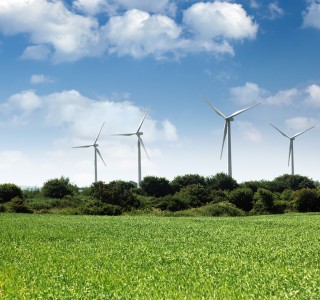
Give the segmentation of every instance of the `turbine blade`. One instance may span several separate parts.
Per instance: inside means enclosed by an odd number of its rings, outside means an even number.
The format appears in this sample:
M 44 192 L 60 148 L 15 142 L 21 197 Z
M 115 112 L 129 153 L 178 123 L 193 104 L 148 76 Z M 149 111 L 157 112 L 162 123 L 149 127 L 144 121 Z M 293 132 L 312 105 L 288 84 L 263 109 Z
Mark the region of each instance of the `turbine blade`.
M 88 148 L 94 146 L 92 145 L 85 145 L 83 146 L 76 146 L 71 148 Z
M 94 143 L 95 145 L 96 143 L 97 142 L 101 132 L 105 123 L 104 121 L 97 136 Z
M 236 116 L 254 107 L 258 105 L 260 105 L 260 103 L 257 103 L 253 105 L 244 109 L 237 111 L 230 115 L 228 118 L 231 118 Z
M 294 135 L 293 138 L 294 138 L 306 132 L 307 131 L 308 131 L 315 127 L 315 125 L 305 130 Z
M 289 153 L 288 162 L 288 167 L 290 164 L 290 160 L 293 150 L 293 139 L 290 139 Z
M 139 135 L 138 138 L 147 156 L 150 161 L 150 158 L 147 152 L 144 144 L 143 141 Z
M 150 109 L 151 108 L 148 108 L 142 119 L 136 132 L 139 132 L 146 117 Z
M 217 108 L 210 103 L 207 99 L 203 97 L 204 99 L 211 108 L 219 115 L 223 118 L 226 119 L 226 116 Z
M 123 134 L 112 134 L 112 136 L 131 136 L 137 134 L 135 133 L 127 133 Z
M 226 137 L 227 133 L 227 121 L 225 121 L 224 131 L 223 138 L 222 146 L 221 151 L 220 160 L 222 157 L 223 151 Z
M 284 133 L 279 129 L 277 127 L 270 123 L 271 126 L 275 129 L 281 134 L 287 138 L 290 139 L 290 137 Z
M 106 166 L 106 165 L 105 161 L 104 161 L 102 156 L 98 148 L 95 148 L 96 153 L 97 152 L 105 166 Z

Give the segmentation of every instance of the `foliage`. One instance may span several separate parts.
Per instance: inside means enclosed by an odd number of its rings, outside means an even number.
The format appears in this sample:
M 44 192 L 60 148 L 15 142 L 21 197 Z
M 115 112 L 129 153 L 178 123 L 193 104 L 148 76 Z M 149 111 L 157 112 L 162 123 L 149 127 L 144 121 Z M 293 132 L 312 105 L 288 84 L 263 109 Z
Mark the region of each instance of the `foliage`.
M 19 213 L 33 213 L 32 209 L 28 206 L 25 200 L 18 197 L 16 197 L 12 199 L 6 204 L 6 211 L 10 212 Z
M 150 176 L 146 176 L 140 183 L 140 187 L 145 195 L 155 197 L 162 197 L 167 195 L 172 194 L 173 190 L 171 186 L 169 181 L 165 178 L 161 177 Z
M 285 174 L 274 179 L 273 182 L 277 184 L 279 188 L 275 189 L 269 189 L 272 191 L 277 192 L 281 192 L 285 190 L 286 189 L 294 190 L 299 190 L 304 188 L 315 189 L 316 187 L 314 181 L 305 176 L 297 175 L 293 175 Z
M 0 184 L 0 203 L 4 203 L 7 202 L 16 197 L 23 198 L 23 196 L 21 188 L 14 184 L 10 183 L 3 183 L 5 184 Z
M 203 186 L 199 184 L 192 184 L 185 187 L 184 187 L 178 192 L 174 195 L 175 197 L 180 199 L 184 202 L 188 204 L 189 207 L 198 207 L 202 205 L 206 204 L 212 201 L 211 195 L 210 191 Z
M 216 190 L 231 191 L 238 187 L 238 183 L 230 176 L 224 173 L 217 173 L 217 174 L 211 177 L 206 178 L 206 185 L 210 188 Z
M 205 184 L 205 179 L 204 177 L 197 174 L 187 174 L 185 175 L 176 176 L 171 182 L 172 187 L 175 193 L 176 192 L 180 191 L 183 188 L 193 184 L 199 184 L 204 186 Z
M 25 199 L 38 198 L 41 196 L 41 189 L 36 187 L 32 187 L 34 188 L 27 188 L 22 190 L 23 194 L 23 198 Z
M 268 190 L 261 188 L 259 188 L 256 193 L 255 193 L 253 198 L 254 202 L 253 206 L 252 213 L 257 214 L 262 214 L 269 213 L 273 212 L 274 204 L 274 194 Z
M 235 205 L 239 208 L 243 210 L 248 212 L 249 211 L 253 208 L 253 193 L 251 189 L 250 188 L 240 187 L 236 189 L 235 189 L 229 193 L 229 201 Z
M 316 189 L 311 189 L 306 188 L 299 190 L 294 193 L 294 199 L 293 201 L 295 209 L 300 212 L 316 212 L 320 211 L 320 192 Z
M 107 215 L 111 216 L 120 215 L 122 214 L 121 206 L 115 205 L 104 203 L 98 200 L 93 200 L 85 203 L 79 209 L 82 214 L 93 215 Z
M 72 185 L 69 180 L 69 178 L 62 177 L 60 178 L 51 179 L 45 182 L 42 188 L 42 193 L 44 197 L 54 198 L 58 199 L 62 199 L 64 197 L 69 195 L 73 195 L 77 190 L 76 186 Z
M 133 208 L 137 208 L 141 205 L 137 198 L 132 191 L 135 187 L 131 183 L 123 181 L 117 180 L 119 181 L 113 181 L 107 184 L 100 181 L 92 184 L 90 188 L 90 194 L 93 198 L 102 202 L 114 205 L 118 205 L 124 210 L 130 210 Z
M 177 211 L 186 209 L 190 208 L 190 206 L 188 202 L 183 199 L 179 198 L 179 196 L 175 195 L 166 195 L 168 196 L 157 198 L 156 201 L 154 203 L 154 207 L 158 209 L 172 211 Z
M 211 199 L 212 199 L 211 202 L 214 203 L 224 202 L 228 201 L 228 193 L 227 191 L 217 190 L 212 190 L 210 191 Z

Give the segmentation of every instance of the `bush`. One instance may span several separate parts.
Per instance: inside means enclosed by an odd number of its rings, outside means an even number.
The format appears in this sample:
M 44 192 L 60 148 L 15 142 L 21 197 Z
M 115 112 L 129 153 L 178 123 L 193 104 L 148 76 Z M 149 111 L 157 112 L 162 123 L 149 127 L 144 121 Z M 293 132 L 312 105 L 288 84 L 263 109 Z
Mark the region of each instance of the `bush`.
M 206 184 L 210 189 L 227 191 L 231 191 L 237 188 L 238 187 L 238 183 L 230 176 L 224 173 L 218 173 L 214 176 L 210 177 L 206 179 Z
M 45 182 L 42 188 L 42 193 L 44 197 L 54 198 L 58 199 L 62 199 L 64 197 L 69 195 L 73 195 L 77 190 L 77 187 L 72 185 L 69 180 L 69 178 L 66 178 L 62 177 L 60 178 L 52 179 Z
M 185 174 L 187 175 L 177 176 L 171 181 L 171 185 L 173 189 L 174 192 L 177 192 L 181 190 L 181 189 L 190 185 L 197 184 L 203 185 L 204 186 L 206 181 L 204 177 L 197 174 Z
M 296 191 L 294 194 L 294 198 L 293 203 L 295 209 L 300 212 L 316 212 L 320 211 L 320 194 L 318 190 L 316 189 L 310 189 L 307 188 Z
M 171 186 L 169 181 L 165 178 L 161 177 L 147 176 L 140 182 L 140 187 L 143 193 L 148 196 L 157 197 L 162 197 L 167 195 L 172 194 L 173 190 Z
M 227 192 L 220 190 L 212 190 L 210 194 L 211 196 L 212 201 L 211 199 L 211 201 L 212 203 L 227 202 L 228 200 Z
M 189 203 L 175 195 L 174 196 L 170 195 L 167 195 L 167 196 L 159 198 L 157 198 L 157 201 L 154 206 L 159 209 L 164 210 L 172 211 L 176 211 L 185 209 L 190 208 Z
M 229 201 L 235 205 L 239 208 L 243 210 L 248 212 L 249 211 L 253 208 L 253 193 L 251 189 L 249 188 L 237 188 L 229 193 Z
M 254 214 L 262 214 L 269 213 L 273 212 L 274 208 L 274 194 L 268 190 L 261 188 L 260 187 L 254 195 L 253 200 L 254 200 L 253 209 L 250 211 Z
M 121 215 L 122 213 L 121 207 L 120 207 L 116 205 L 107 204 L 97 200 L 92 200 L 94 201 L 89 201 L 82 205 L 79 210 L 81 214 L 92 215 L 108 215 L 110 216 Z
M 203 186 L 199 184 L 192 184 L 190 185 L 185 187 L 175 194 L 174 196 L 180 199 L 184 202 L 188 204 L 189 207 L 198 207 L 208 203 L 212 201 L 212 199 L 210 191 Z
M 118 180 L 119 181 L 113 181 L 108 184 L 101 182 L 97 182 L 92 184 L 90 188 L 90 193 L 91 197 L 104 203 L 121 206 L 120 207 L 124 210 L 128 211 L 134 208 L 140 207 L 140 203 L 138 199 L 134 194 L 132 190 L 135 188 L 131 183 L 126 182 Z
M 15 197 L 7 203 L 6 207 L 8 212 L 21 213 L 33 213 L 32 209 L 26 204 L 25 200 L 22 199 L 18 197 Z
M 8 183 L 4 183 L 6 184 L 0 184 L 0 203 L 4 203 L 7 202 L 16 197 L 23 198 L 23 194 L 21 188 L 14 184 Z
M 215 217 L 222 216 L 243 216 L 246 214 L 242 210 L 238 208 L 234 205 L 228 202 L 221 202 L 219 203 L 210 204 L 198 208 L 194 208 L 187 210 L 177 212 L 173 215 L 178 216 L 217 216 Z

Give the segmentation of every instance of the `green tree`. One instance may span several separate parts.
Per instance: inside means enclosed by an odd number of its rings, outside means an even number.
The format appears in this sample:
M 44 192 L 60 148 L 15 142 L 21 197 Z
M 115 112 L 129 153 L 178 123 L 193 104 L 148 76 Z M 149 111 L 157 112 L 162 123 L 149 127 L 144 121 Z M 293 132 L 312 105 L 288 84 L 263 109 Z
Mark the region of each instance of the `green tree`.
M 205 179 L 204 177 L 197 174 L 188 174 L 184 175 L 180 175 L 175 177 L 171 182 L 172 187 L 175 193 L 176 192 L 177 192 L 183 188 L 193 184 L 199 184 L 204 186 L 205 184 Z
M 316 189 L 311 189 L 305 188 L 300 190 L 299 190 L 294 193 L 294 199 L 293 201 L 295 209 L 299 211 L 300 212 L 316 212 L 320 211 L 320 192 Z
M 95 199 L 109 204 L 121 206 L 120 207 L 125 210 L 130 210 L 133 208 L 137 208 L 141 205 L 137 198 L 133 193 L 134 185 L 131 183 L 119 180 L 111 182 L 107 184 L 100 181 L 92 184 L 89 194 Z
M 44 183 L 43 187 L 42 188 L 42 192 L 43 196 L 50 198 L 54 198 L 61 199 L 66 196 L 75 194 L 76 190 L 77 192 L 77 187 L 71 184 L 69 180 L 69 178 L 62 177 L 60 178 L 51 179 Z
M 224 173 L 218 173 L 214 176 L 206 178 L 206 185 L 211 189 L 218 190 L 231 191 L 237 188 L 238 187 L 238 183 L 230 176 Z
M 283 175 L 275 178 L 271 183 L 272 188 L 268 189 L 274 192 L 283 192 L 285 189 L 298 190 L 305 188 L 314 189 L 316 188 L 315 182 L 306 176 L 285 174 Z
M 8 212 L 21 213 L 33 213 L 32 209 L 28 206 L 25 200 L 20 198 L 21 197 L 14 197 L 14 198 L 10 200 L 7 204 L 7 210 Z
M 23 194 L 21 188 L 14 184 L 10 183 L 3 183 L 5 184 L 0 184 L 0 203 L 4 203 L 7 202 L 16 197 L 23 198 Z
M 208 203 L 212 201 L 212 199 L 210 191 L 200 184 L 192 184 L 182 188 L 179 192 L 175 193 L 175 197 L 180 199 L 185 203 L 187 203 L 189 207 L 198 207 Z
M 140 187 L 145 195 L 155 197 L 163 197 L 167 195 L 172 194 L 173 191 L 169 181 L 165 178 L 161 177 L 150 176 L 146 176 L 140 183 Z
M 239 208 L 243 210 L 248 212 L 249 211 L 253 208 L 253 193 L 251 189 L 250 188 L 240 187 L 236 189 L 235 189 L 229 193 L 229 201 L 235 205 Z
M 260 188 L 259 188 L 256 193 L 255 193 L 253 198 L 254 202 L 252 212 L 260 214 L 261 213 L 269 213 L 273 212 L 274 208 L 274 199 L 275 201 L 274 194 L 270 191 L 266 189 Z

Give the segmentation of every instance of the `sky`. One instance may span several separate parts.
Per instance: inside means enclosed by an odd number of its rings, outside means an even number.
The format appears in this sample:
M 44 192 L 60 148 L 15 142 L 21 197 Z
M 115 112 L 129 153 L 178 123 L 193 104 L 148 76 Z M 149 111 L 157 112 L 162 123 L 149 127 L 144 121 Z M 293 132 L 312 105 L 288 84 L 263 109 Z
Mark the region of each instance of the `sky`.
M 137 137 L 115 136 L 111 134 L 135 132 L 145 112 L 150 110 L 142 126 L 143 140 L 150 158 L 142 151 L 142 176 L 164 177 L 170 180 L 179 175 L 190 174 L 213 176 L 220 172 L 228 173 L 226 146 L 220 160 L 224 121 L 204 100 L 208 101 L 226 115 L 258 103 L 259 105 L 237 116 L 231 124 L 233 177 L 239 182 L 251 180 L 269 180 L 291 172 L 288 162 L 289 140 L 273 128 L 270 122 L 290 137 L 315 125 L 313 129 L 297 137 L 294 143 L 295 173 L 320 181 L 320 162 L 318 158 L 320 141 L 320 0 L 240 0 L 236 1 L 148 0 L 0 0 L 0 183 L 14 183 L 21 186 L 42 186 L 47 180 L 64 176 L 77 186 L 89 186 L 94 180 L 94 148 L 73 148 L 71 147 L 93 144 L 104 122 L 98 142 L 100 152 L 107 166 L 98 159 L 98 180 L 109 182 L 113 180 L 137 181 Z

